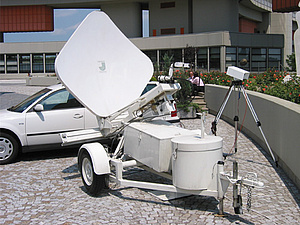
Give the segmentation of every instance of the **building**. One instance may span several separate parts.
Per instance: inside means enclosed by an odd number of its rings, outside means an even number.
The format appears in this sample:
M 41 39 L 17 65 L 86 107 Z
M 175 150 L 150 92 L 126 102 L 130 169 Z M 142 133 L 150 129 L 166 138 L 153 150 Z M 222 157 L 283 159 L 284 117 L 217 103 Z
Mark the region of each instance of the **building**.
M 50 1 L 34 0 L 2 0 L 0 10 L 0 32 L 28 32 L 53 30 L 53 10 L 60 8 L 98 8 L 106 12 L 127 37 L 151 58 L 157 69 L 163 62 L 163 55 L 173 56 L 174 61 L 192 62 L 197 70 L 210 71 L 215 70 L 226 71 L 226 67 L 232 65 L 238 66 L 253 72 L 262 72 L 269 68 L 280 70 L 284 69 L 286 56 L 293 52 L 293 33 L 297 28 L 297 24 L 294 20 L 293 13 L 282 13 L 287 10 L 292 11 L 299 11 L 298 0 L 281 1 L 277 0 L 167 0 L 55 0 Z M 1 42 L 0 47 L 0 78 L 21 78 L 31 74 L 42 75 L 55 73 L 54 68 L 54 59 L 65 43 L 59 42 L 29 43 L 9 43 Z M 143 22 L 142 13 L 143 9 L 149 13 L 149 37 L 143 37 L 142 26 Z M 3 40 L 3 35 L 0 35 L 0 40 Z

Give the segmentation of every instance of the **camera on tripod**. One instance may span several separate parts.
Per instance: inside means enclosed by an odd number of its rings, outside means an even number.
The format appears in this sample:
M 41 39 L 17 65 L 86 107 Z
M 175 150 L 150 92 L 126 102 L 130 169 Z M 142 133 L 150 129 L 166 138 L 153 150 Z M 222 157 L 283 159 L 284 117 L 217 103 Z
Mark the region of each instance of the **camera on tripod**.
M 232 77 L 236 80 L 241 80 L 241 81 L 246 79 L 247 80 L 249 76 L 250 72 L 247 71 L 237 67 L 233 66 L 229 66 L 227 70 L 227 75 L 231 76 Z

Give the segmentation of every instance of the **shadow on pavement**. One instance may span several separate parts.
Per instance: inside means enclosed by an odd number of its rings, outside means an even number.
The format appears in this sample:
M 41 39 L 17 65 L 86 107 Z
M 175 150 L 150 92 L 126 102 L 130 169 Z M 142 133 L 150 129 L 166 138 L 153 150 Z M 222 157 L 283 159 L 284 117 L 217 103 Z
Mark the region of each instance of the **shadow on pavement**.
M 78 149 L 79 148 L 61 148 L 63 149 L 58 149 L 46 151 L 42 151 L 25 153 L 20 154 L 17 160 L 18 161 L 31 161 L 42 160 L 59 158 L 76 157 L 77 157 Z

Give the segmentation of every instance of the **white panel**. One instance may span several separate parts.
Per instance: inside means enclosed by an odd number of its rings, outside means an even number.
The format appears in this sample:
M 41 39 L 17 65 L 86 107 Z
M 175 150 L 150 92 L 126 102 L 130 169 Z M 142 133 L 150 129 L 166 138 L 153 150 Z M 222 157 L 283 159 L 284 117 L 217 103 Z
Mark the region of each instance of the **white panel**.
M 158 121 L 146 122 L 138 122 L 132 123 L 125 128 L 124 135 L 125 139 L 124 144 L 124 152 L 132 157 L 138 161 L 144 164 L 158 172 L 169 172 L 171 169 L 172 146 L 171 139 L 175 137 L 196 134 L 200 135 L 201 131 L 197 130 L 189 130 L 174 126 L 174 125 L 162 120 L 156 120 Z
M 294 37 L 295 50 L 296 62 L 296 67 L 297 75 L 300 75 L 300 29 L 299 31 L 300 23 L 300 12 L 297 12 L 296 14 L 296 18 L 298 26 L 298 28 L 295 32 Z M 300 1 L 299 3 L 299 8 L 300 6 Z
M 56 73 L 67 88 L 81 103 L 95 114 L 102 117 L 106 117 L 122 108 L 126 106 L 139 97 L 153 73 L 153 66 L 151 60 L 126 38 L 105 13 L 100 11 L 94 11 L 87 16 L 64 46 L 57 58 L 55 64 Z

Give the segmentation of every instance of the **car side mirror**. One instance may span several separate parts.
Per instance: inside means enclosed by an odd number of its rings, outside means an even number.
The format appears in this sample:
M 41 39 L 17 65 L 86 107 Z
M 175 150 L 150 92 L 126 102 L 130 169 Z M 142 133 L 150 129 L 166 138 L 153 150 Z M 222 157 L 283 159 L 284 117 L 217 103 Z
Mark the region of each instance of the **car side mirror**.
M 42 104 L 38 104 L 32 109 L 36 112 L 40 112 L 44 110 L 44 108 Z

